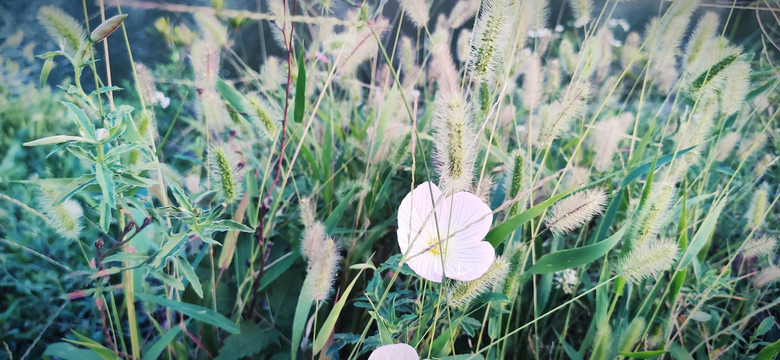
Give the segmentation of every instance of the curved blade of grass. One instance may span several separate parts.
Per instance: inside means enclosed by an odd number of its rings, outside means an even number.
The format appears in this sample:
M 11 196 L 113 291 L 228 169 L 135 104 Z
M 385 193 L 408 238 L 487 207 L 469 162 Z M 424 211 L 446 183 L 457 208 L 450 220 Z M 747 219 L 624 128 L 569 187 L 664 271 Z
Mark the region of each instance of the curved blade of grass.
M 499 246 L 507 238 L 511 235 L 511 233 L 524 224 L 541 214 L 554 203 L 569 194 L 572 191 L 567 191 L 549 198 L 535 206 L 507 220 L 501 224 L 490 230 L 484 239 L 495 247 Z
M 329 338 L 343 308 L 353 287 L 363 271 L 362 269 L 354 278 L 342 294 L 338 302 L 334 305 L 325 321 L 321 327 L 313 346 L 313 354 L 317 354 L 322 349 Z
M 305 101 L 306 75 L 305 71 L 304 54 L 303 50 L 301 50 L 298 60 L 298 72 L 296 82 L 295 94 L 294 103 L 294 114 L 293 118 L 296 123 L 301 123 L 304 115 Z
M 145 301 L 151 302 L 156 304 L 184 314 L 192 318 L 224 329 L 231 333 L 239 333 L 239 327 L 233 322 L 221 314 L 213 310 L 189 303 L 180 302 L 145 293 L 137 293 L 136 298 Z
M 173 326 L 167 333 L 161 337 L 153 344 L 145 349 L 143 356 L 143 360 L 151 360 L 158 359 L 163 350 L 167 347 L 170 342 L 174 340 L 181 330 L 181 326 Z
M 725 196 L 718 202 L 713 204 L 710 211 L 702 223 L 702 225 L 694 236 L 689 246 L 685 250 L 679 262 L 677 269 L 683 269 L 689 264 L 702 248 L 705 244 L 708 238 L 712 235 L 717 221 L 729 196 Z
M 566 249 L 543 255 L 527 272 L 533 274 L 543 274 L 576 267 L 584 265 L 602 257 L 615 246 L 625 232 L 628 227 L 624 226 L 608 238 L 600 242 L 594 244 L 572 249 Z
M 619 351 L 619 354 L 625 356 L 632 358 L 647 359 L 653 358 L 670 351 L 666 350 L 653 350 L 651 351 L 631 352 Z

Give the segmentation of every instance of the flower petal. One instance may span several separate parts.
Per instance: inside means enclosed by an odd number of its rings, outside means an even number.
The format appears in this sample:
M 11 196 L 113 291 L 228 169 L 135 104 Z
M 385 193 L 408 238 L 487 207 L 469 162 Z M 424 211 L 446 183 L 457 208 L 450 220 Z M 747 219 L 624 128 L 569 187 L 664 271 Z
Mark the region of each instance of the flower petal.
M 381 346 L 373 351 L 367 360 L 419 360 L 419 356 L 413 347 L 407 344 L 399 343 L 395 344 Z
M 434 217 L 432 213 L 434 202 L 441 197 L 441 192 L 436 185 L 430 182 L 424 182 L 416 187 L 414 190 L 407 194 L 400 204 L 397 217 L 398 223 L 398 229 L 397 234 L 399 245 L 401 252 L 405 254 L 409 246 L 412 242 L 419 243 L 427 243 L 427 238 L 436 237 Z M 423 239 L 419 241 L 415 240 Z
M 492 223 L 493 217 L 491 209 L 478 197 L 470 193 L 464 192 L 458 192 L 443 200 L 441 204 L 437 209 L 437 213 L 440 235 L 451 242 L 456 242 L 460 245 L 471 244 L 477 243 L 483 239 L 489 231 Z
M 446 277 L 462 281 L 471 281 L 476 279 L 485 274 L 495 259 L 495 252 L 493 246 L 489 243 L 484 241 L 480 241 L 474 244 L 464 244 L 457 242 L 453 242 L 448 256 L 445 261 L 445 273 Z
M 413 249 L 409 256 L 409 259 L 406 264 L 420 276 L 430 281 L 439 283 L 443 280 L 445 269 L 442 263 L 442 259 L 441 255 L 430 252 L 424 252 L 422 253 L 416 249 Z

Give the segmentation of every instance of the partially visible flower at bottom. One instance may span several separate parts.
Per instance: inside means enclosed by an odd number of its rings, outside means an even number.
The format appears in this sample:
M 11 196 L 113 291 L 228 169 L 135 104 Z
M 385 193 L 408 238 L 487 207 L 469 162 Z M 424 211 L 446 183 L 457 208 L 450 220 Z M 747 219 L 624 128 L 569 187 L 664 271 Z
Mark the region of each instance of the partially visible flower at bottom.
M 381 346 L 373 351 L 367 360 L 418 360 L 420 359 L 417 353 L 413 347 L 404 343 L 394 344 Z
M 463 281 L 471 281 L 484 275 L 495 259 L 495 251 L 490 243 L 482 241 L 490 229 L 492 221 L 492 211 L 481 199 L 471 193 L 459 192 L 445 197 L 436 185 L 428 181 L 418 186 L 403 199 L 398 209 L 398 240 L 400 249 L 409 267 L 422 277 L 433 282 L 441 282 L 445 276 L 452 279 Z

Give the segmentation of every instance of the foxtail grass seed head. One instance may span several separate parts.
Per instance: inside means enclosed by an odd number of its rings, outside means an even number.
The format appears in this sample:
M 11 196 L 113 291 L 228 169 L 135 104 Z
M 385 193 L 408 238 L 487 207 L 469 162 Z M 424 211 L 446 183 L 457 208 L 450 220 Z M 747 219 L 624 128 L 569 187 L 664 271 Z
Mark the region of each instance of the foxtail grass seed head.
M 648 45 L 646 49 L 647 54 L 651 59 L 648 70 L 662 94 L 669 92 L 678 78 L 677 63 L 677 58 L 680 54 L 680 44 L 689 24 L 691 15 L 699 2 L 695 0 L 674 1 L 662 17 L 653 19 L 648 27 Z
M 215 146 L 210 149 L 208 159 L 211 172 L 216 185 L 217 191 L 221 200 L 229 204 L 233 203 L 240 198 L 243 193 L 242 186 L 243 180 L 242 176 L 244 167 L 240 162 L 238 155 L 227 146 L 226 145 Z
M 754 274 L 753 283 L 754 287 L 761 288 L 780 279 L 780 267 L 775 265 L 771 265 L 759 271 L 755 276 Z
M 523 82 L 523 104 L 528 110 L 533 111 L 540 104 L 542 95 L 543 85 L 543 79 L 541 59 L 538 54 L 534 53 L 526 59 Z
M 622 259 L 617 263 L 617 273 L 635 282 L 637 282 L 644 278 L 657 278 L 661 272 L 671 267 L 679 254 L 679 247 L 675 241 L 668 239 L 655 239 L 643 243 L 636 246 Z
M 561 183 L 561 188 L 567 190 L 582 187 L 590 182 L 591 176 L 590 172 L 587 167 L 579 166 L 573 166 L 567 170 L 563 176 L 563 180 Z
M 422 28 L 426 26 L 429 20 L 430 3 L 426 0 L 400 0 L 402 6 L 406 15 L 411 19 L 413 24 L 418 28 Z
M 135 62 L 135 68 L 137 76 L 139 88 L 145 104 L 150 105 L 153 101 L 153 95 L 155 92 L 155 79 L 150 70 L 143 64 L 139 62 Z
M 747 134 L 743 136 L 744 141 L 740 141 L 740 145 L 737 151 L 737 156 L 740 162 L 744 162 L 751 158 L 753 154 L 758 153 L 763 149 L 767 142 L 768 138 L 766 132 L 761 132 L 756 134 Z
M 480 0 L 463 0 L 461 1 L 457 1 L 450 12 L 448 22 L 450 28 L 455 29 L 460 27 L 465 24 L 469 20 L 474 18 L 479 10 L 481 2 Z
M 504 258 L 499 256 L 490 267 L 485 274 L 473 281 L 460 281 L 455 283 L 448 293 L 448 305 L 453 308 L 465 310 L 471 302 L 475 300 L 480 295 L 488 291 L 492 290 L 495 286 L 503 284 L 509 269 L 509 262 Z
M 716 45 L 713 40 L 717 33 L 720 22 L 718 15 L 712 11 L 708 11 L 700 18 L 685 47 L 684 62 L 689 69 L 707 50 Z
M 471 189 L 473 180 L 473 171 L 475 158 L 474 139 L 474 132 L 472 128 L 472 116 L 466 102 L 459 96 L 448 98 L 439 95 L 435 109 L 433 123 L 436 133 L 434 138 L 436 167 L 440 177 L 441 182 L 448 193 Z
M 86 32 L 81 24 L 58 7 L 49 5 L 51 6 L 44 6 L 39 9 L 37 17 L 51 37 L 60 43 L 64 50 L 71 55 L 77 54 L 83 47 L 86 41 Z
M 747 212 L 744 217 L 747 219 L 746 230 L 753 230 L 759 228 L 763 222 L 769 203 L 769 186 L 765 181 L 754 193 Z
M 554 233 L 561 234 L 567 233 L 580 227 L 592 219 L 594 216 L 602 213 L 607 199 L 607 195 L 602 188 L 595 188 L 578 192 L 566 198 L 555 203 L 552 207 L 549 215 L 545 220 L 546 224 Z
M 735 132 L 729 132 L 721 137 L 717 144 L 715 148 L 715 154 L 716 152 L 715 161 L 722 161 L 726 160 L 733 151 L 739 141 L 741 137 L 739 133 Z
M 507 200 L 514 200 L 521 192 L 530 188 L 531 176 L 531 167 L 530 160 L 525 151 L 521 148 L 519 148 L 513 152 L 512 157 L 513 163 L 511 169 L 511 176 L 507 193 Z M 524 202 L 522 199 L 518 199 L 507 212 L 507 216 L 513 216 L 520 210 L 524 208 Z
M 91 32 L 90 36 L 90 40 L 96 43 L 101 41 L 108 37 L 112 33 L 119 28 L 125 19 L 129 15 L 125 14 L 116 15 L 108 19 L 102 23 Z
M 764 255 L 768 255 L 773 254 L 777 246 L 777 239 L 766 235 L 758 237 L 754 237 L 748 240 L 742 245 L 741 250 L 742 255 L 747 258 L 755 257 Z
M 455 96 L 459 96 L 459 83 L 458 74 L 451 55 L 449 43 L 443 41 L 434 45 L 432 51 L 432 57 L 429 69 L 436 80 L 438 87 L 439 94 L 444 98 L 449 98 Z
M 554 280 L 556 284 L 556 288 L 560 289 L 565 293 L 570 295 L 574 293 L 575 287 L 577 283 L 577 275 L 576 270 L 572 269 L 565 269 L 554 273 Z
M 779 158 L 768 153 L 767 153 L 759 160 L 758 160 L 753 170 L 753 174 L 755 175 L 757 179 L 762 177 L 767 171 L 767 170 L 777 162 Z
M 524 245 L 521 244 L 516 246 L 517 248 L 509 259 L 509 266 L 507 272 L 507 276 L 502 286 L 503 293 L 512 301 L 518 296 L 522 285 L 522 275 L 526 258 L 526 249 Z
M 274 119 L 276 116 L 270 105 L 256 93 L 252 93 L 245 97 L 244 104 L 245 108 L 249 111 L 248 115 L 255 125 L 267 138 L 272 139 L 276 136 L 277 129 L 276 122 Z
M 338 264 L 340 260 L 340 247 L 338 243 L 328 236 L 322 243 L 322 244 L 310 258 L 306 278 L 304 282 L 305 291 L 309 292 L 314 300 L 323 301 L 327 299 L 332 288 L 338 269 Z
M 53 201 L 59 196 L 58 191 L 52 188 L 43 188 L 37 200 L 42 212 L 51 222 L 55 230 L 59 235 L 68 240 L 77 240 L 82 229 L 83 210 L 79 203 L 73 199 L 66 200 L 60 204 L 54 206 Z
M 469 73 L 474 81 L 478 83 L 490 82 L 497 70 L 501 67 L 501 63 L 508 40 L 513 30 L 513 20 L 515 11 L 514 2 L 510 0 L 485 0 L 483 4 L 479 17 L 475 24 L 472 32 L 471 47 L 471 53 L 468 64 Z
M 585 99 L 590 95 L 591 87 L 587 82 L 572 82 L 560 100 L 554 102 L 550 107 L 547 116 L 542 118 L 541 128 L 539 138 L 539 142 L 544 146 L 550 145 L 563 131 L 568 129 L 573 121 L 584 113 L 586 106 Z
M 620 351 L 629 352 L 634 348 L 641 339 L 646 328 L 647 324 L 646 319 L 642 316 L 636 316 L 631 322 L 626 330 L 622 336 L 622 340 L 619 347 Z
M 749 77 L 751 72 L 751 68 L 749 63 L 745 61 L 737 61 L 723 71 L 724 82 L 728 85 L 723 86 L 720 92 L 721 107 L 721 111 L 724 115 L 729 116 L 737 112 L 744 105 L 744 101 L 748 93 L 750 86 Z
M 653 182 L 649 195 L 644 204 L 639 208 L 635 210 L 634 214 L 631 218 L 631 223 L 627 232 L 624 238 L 631 244 L 631 248 L 640 248 L 654 239 L 661 229 L 672 204 L 676 193 L 676 187 L 674 182 L 670 181 L 663 181 L 662 179 Z
M 571 4 L 575 19 L 575 27 L 582 27 L 588 24 L 591 19 L 591 15 L 593 11 L 593 5 L 591 0 L 573 0 Z
M 597 123 L 591 129 L 588 143 L 595 153 L 594 168 L 602 173 L 609 170 L 620 142 L 626 136 L 626 132 L 634 119 L 633 113 L 623 113 L 604 121 Z
M 201 11 L 195 13 L 195 18 L 203 36 L 214 42 L 220 47 L 228 45 L 227 28 L 214 14 Z

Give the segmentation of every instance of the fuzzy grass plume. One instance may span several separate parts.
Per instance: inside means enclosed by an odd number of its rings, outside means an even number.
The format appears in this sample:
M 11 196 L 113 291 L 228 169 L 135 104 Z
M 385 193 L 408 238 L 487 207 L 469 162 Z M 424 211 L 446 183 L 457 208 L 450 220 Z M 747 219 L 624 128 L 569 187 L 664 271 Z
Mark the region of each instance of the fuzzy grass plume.
M 476 280 L 470 281 L 459 281 L 453 285 L 448 294 L 448 303 L 450 307 L 465 310 L 471 302 L 472 302 L 480 295 L 490 290 L 495 286 L 502 284 L 507 276 L 510 265 L 508 261 L 502 257 L 498 257 L 485 274 Z
M 595 216 L 603 212 L 607 197 L 603 189 L 597 188 L 578 192 L 554 204 L 550 210 L 550 214 L 545 220 L 546 225 L 555 233 L 562 234 L 572 231 L 582 226 Z
M 660 273 L 670 268 L 679 255 L 679 246 L 673 241 L 669 239 L 655 239 L 640 244 L 632 249 L 624 258 L 617 263 L 617 274 L 625 277 L 635 282 L 637 282 L 645 278 L 657 278 Z
M 50 36 L 58 41 L 67 53 L 74 55 L 85 47 L 87 35 L 82 25 L 59 8 L 55 6 L 44 6 L 39 9 L 38 14 L 38 20 L 44 27 Z
M 229 204 L 236 202 L 243 193 L 243 174 L 245 167 L 239 158 L 237 154 L 226 145 L 213 146 L 209 151 L 208 158 L 209 168 L 215 183 L 215 187 L 221 200 Z
M 468 65 L 469 73 L 475 82 L 482 83 L 491 81 L 496 71 L 501 67 L 501 63 L 512 29 L 513 16 L 515 12 L 514 2 L 510 0 L 488 0 L 483 3 L 479 18 L 476 22 L 472 32 L 471 49 Z
M 57 189 L 49 188 L 43 188 L 38 198 L 38 203 L 44 215 L 50 220 L 53 225 L 55 230 L 59 235 L 68 240 L 78 240 L 80 234 L 82 230 L 82 226 L 83 210 L 80 204 L 74 199 L 68 199 L 61 203 L 56 205 L 53 202 L 58 195 Z
M 437 103 L 434 114 L 433 125 L 436 130 L 435 141 L 435 154 L 436 166 L 442 183 L 448 192 L 455 192 L 472 188 L 475 150 L 474 145 L 474 135 L 472 115 L 466 102 L 460 96 L 455 96 L 448 99 L 441 96 L 437 98 Z

